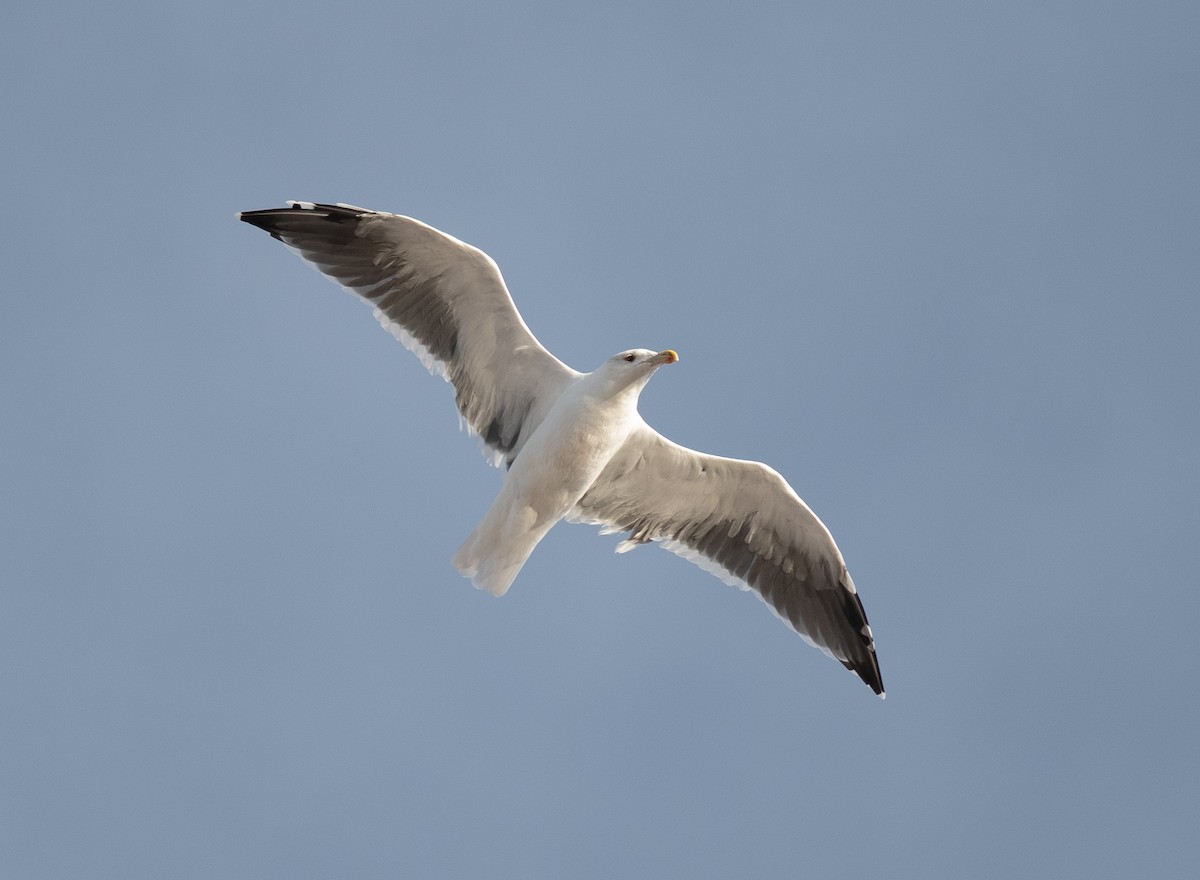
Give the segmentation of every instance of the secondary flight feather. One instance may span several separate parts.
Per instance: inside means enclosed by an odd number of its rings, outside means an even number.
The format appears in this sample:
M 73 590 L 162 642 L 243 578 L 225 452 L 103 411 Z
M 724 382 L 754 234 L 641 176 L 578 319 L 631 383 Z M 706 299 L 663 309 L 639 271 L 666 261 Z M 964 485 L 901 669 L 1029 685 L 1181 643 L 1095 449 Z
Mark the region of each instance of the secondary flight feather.
M 762 463 L 713 456 L 687 449 L 661 436 L 642 419 L 636 406 L 643 387 L 660 367 L 679 360 L 674 350 L 629 349 L 614 355 L 589 374 L 570 368 L 539 344 L 519 314 L 494 261 L 486 253 L 410 217 L 349 206 L 292 201 L 288 207 L 239 213 L 239 218 L 268 232 L 326 275 L 375 306 L 375 317 L 431 370 L 453 384 L 457 406 L 468 428 L 480 438 L 491 463 L 509 468 L 495 503 L 453 558 L 455 567 L 478 587 L 503 596 L 542 537 L 560 520 L 598 524 L 604 533 L 626 532 L 617 552 L 654 541 L 730 583 L 753 591 L 804 639 L 854 672 L 881 697 L 884 691 L 870 625 L 845 562 L 829 531 L 777 472 Z

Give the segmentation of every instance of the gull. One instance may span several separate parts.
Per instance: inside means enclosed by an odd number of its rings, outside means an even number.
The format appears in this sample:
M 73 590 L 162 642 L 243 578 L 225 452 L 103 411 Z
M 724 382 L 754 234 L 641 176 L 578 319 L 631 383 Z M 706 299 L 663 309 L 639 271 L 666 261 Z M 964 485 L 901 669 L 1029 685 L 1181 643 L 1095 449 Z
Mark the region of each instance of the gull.
M 600 525 L 602 534 L 627 533 L 617 553 L 653 541 L 735 586 L 754 592 L 802 638 L 855 673 L 882 698 L 884 691 L 873 636 L 857 590 L 831 533 L 779 473 L 763 463 L 709 455 L 683 447 L 660 435 L 641 418 L 637 405 L 642 390 L 658 368 L 679 361 L 675 350 L 628 349 L 611 356 L 591 373 L 581 373 L 564 364 L 537 341 L 518 312 L 495 262 L 483 251 L 410 217 L 347 205 L 289 201 L 288 207 L 238 213 L 238 218 L 267 232 L 330 278 L 374 306 L 374 317 L 433 372 L 452 384 L 462 422 L 480 439 L 490 463 L 508 470 L 495 503 L 453 557 L 453 566 L 479 588 L 501 597 L 539 542 L 558 520 Z

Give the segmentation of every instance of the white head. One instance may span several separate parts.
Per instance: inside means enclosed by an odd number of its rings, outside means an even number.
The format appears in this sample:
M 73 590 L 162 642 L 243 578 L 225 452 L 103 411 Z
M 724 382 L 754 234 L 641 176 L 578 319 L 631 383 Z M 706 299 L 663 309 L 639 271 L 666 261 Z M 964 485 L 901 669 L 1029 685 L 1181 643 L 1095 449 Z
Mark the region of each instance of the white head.
M 678 355 L 672 348 L 658 352 L 645 349 L 631 349 L 617 354 L 607 359 L 591 374 L 597 382 L 604 385 L 609 394 L 614 395 L 625 389 L 632 389 L 637 395 L 655 371 L 662 365 L 674 363 L 680 359 Z

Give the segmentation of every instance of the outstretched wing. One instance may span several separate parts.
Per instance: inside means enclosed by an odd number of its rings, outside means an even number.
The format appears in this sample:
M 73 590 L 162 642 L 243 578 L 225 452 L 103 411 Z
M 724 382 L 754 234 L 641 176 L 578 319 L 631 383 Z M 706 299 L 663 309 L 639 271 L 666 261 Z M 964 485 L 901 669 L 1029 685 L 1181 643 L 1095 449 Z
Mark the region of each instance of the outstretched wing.
M 541 346 L 520 317 L 495 262 L 482 251 L 409 217 L 339 204 L 331 205 L 292 201 L 284 208 L 239 213 L 239 218 L 270 233 L 326 275 L 375 306 L 375 318 L 420 358 L 427 368 L 455 385 L 457 407 L 469 428 L 481 438 L 493 464 L 511 463 L 563 389 L 580 375 Z
M 599 524 L 605 533 L 628 532 L 630 536 L 618 546 L 619 553 L 652 540 L 734 585 L 753 590 L 804 639 L 859 675 L 879 696 L 885 694 L 872 635 L 861 600 L 830 532 L 778 473 L 762 463 L 725 458 L 699 453 L 671 442 L 643 423 L 637 428 L 569 515 L 572 521 Z

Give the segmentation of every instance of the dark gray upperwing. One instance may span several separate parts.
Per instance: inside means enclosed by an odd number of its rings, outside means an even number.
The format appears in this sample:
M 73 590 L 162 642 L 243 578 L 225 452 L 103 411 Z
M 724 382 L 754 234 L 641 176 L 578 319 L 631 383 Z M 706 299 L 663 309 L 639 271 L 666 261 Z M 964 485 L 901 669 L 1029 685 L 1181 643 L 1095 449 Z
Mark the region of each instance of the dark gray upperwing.
M 629 532 L 629 537 L 618 547 L 619 553 L 651 540 L 739 587 L 753 590 L 788 624 L 808 642 L 844 664 L 882 697 L 884 690 L 872 633 L 862 604 L 840 552 L 826 527 L 777 472 L 761 463 L 707 455 L 679 446 L 642 424 L 618 452 L 567 518 L 601 525 L 606 533 Z
M 268 232 L 330 278 L 375 306 L 375 315 L 384 327 L 416 354 L 429 369 L 454 384 L 458 409 L 472 432 L 481 438 L 494 465 L 513 460 L 563 389 L 580 375 L 543 348 L 522 320 L 493 260 L 483 252 L 412 218 L 345 205 L 289 202 L 289 207 L 239 213 L 239 218 Z

